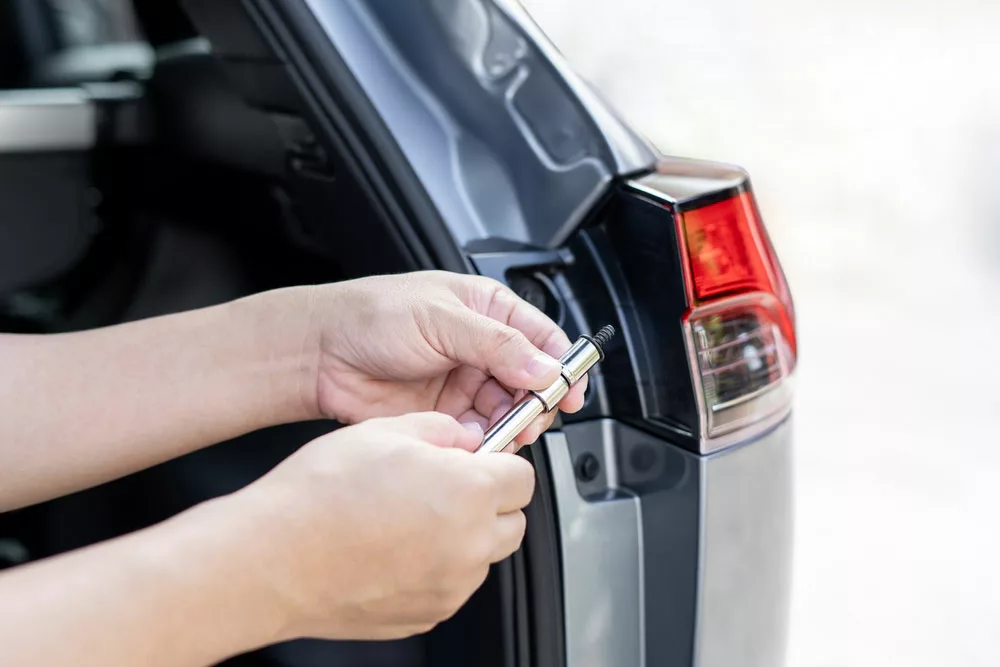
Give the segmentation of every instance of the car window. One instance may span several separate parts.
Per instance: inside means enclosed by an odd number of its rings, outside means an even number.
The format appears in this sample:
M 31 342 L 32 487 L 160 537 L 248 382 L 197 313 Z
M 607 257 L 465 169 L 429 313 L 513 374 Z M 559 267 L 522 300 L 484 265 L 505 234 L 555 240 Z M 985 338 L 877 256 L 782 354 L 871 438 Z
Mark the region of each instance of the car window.
M 39 6 L 44 7 L 51 37 L 50 46 L 45 52 L 29 59 L 31 87 L 50 87 L 73 86 L 85 83 L 104 82 L 122 78 L 141 79 L 147 77 L 153 65 L 153 53 L 140 29 L 131 0 L 42 0 Z
M 134 14 L 130 0 L 44 0 L 50 7 L 60 43 L 63 48 L 76 48 L 128 42 L 135 42 L 143 39 Z

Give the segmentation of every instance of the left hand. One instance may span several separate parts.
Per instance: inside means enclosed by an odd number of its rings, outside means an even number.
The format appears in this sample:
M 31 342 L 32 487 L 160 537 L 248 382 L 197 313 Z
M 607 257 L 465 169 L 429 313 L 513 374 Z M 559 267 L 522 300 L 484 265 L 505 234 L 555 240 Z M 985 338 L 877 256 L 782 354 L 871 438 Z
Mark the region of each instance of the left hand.
M 412 412 L 437 411 L 485 429 L 501 416 L 525 390 L 542 390 L 557 379 L 561 370 L 557 360 L 571 345 L 566 335 L 551 319 L 513 293 L 506 285 L 487 278 L 436 271 L 374 277 L 309 288 L 310 332 L 306 338 L 318 346 L 316 401 L 322 415 L 350 424 L 374 417 L 396 416 Z M 555 411 L 542 415 L 516 439 L 520 445 L 533 443 L 554 419 Z M 587 378 L 574 385 L 558 407 L 572 413 L 582 408 Z

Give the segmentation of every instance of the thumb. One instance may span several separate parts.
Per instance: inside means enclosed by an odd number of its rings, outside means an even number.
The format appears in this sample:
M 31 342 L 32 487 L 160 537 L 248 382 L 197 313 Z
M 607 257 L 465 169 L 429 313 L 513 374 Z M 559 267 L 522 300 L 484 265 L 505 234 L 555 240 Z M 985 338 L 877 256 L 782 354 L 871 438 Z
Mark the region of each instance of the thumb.
M 561 366 L 558 361 L 539 349 L 519 330 L 468 309 L 460 309 L 447 322 L 443 322 L 439 337 L 445 354 L 455 361 L 474 367 L 495 378 L 503 384 L 513 389 L 544 389 L 558 379 L 561 372 Z

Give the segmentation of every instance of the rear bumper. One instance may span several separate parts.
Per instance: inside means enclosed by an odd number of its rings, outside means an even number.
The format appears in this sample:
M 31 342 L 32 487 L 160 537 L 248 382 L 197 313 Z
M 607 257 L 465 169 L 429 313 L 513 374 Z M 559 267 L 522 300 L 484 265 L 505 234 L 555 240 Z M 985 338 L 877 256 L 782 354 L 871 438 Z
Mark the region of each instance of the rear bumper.
M 742 665 L 771 667 L 784 663 L 792 542 L 791 467 L 792 431 L 789 419 L 755 441 L 707 456 L 698 456 L 610 420 L 567 425 L 562 433 L 546 434 L 545 445 L 552 474 L 561 541 L 567 665 L 679 665 L 703 667 Z M 588 483 L 578 480 L 574 464 L 588 454 L 601 462 L 601 475 Z

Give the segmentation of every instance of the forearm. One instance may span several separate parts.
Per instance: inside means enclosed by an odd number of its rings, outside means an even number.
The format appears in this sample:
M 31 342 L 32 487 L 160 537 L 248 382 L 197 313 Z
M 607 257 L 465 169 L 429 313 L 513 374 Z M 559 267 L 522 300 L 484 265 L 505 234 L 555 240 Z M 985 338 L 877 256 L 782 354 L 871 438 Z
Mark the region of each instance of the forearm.
M 247 515 L 231 512 L 226 498 L 201 505 L 165 523 L 125 537 L 6 572 L 0 578 L 0 643 L 4 664 L 44 667 L 51 665 L 148 665 L 207 665 L 248 650 L 284 639 L 285 621 L 260 583 L 267 580 L 267 563 L 256 561 L 256 546 L 247 543 L 237 554 L 242 562 L 233 564 L 234 533 L 243 538 L 255 533 Z
M 269 293 L 215 307 L 84 332 L 51 336 L 1 336 L 0 346 L 0 510 L 25 505 L 99 483 L 261 427 L 316 417 L 314 356 L 307 353 L 308 289 Z

